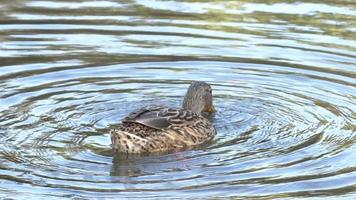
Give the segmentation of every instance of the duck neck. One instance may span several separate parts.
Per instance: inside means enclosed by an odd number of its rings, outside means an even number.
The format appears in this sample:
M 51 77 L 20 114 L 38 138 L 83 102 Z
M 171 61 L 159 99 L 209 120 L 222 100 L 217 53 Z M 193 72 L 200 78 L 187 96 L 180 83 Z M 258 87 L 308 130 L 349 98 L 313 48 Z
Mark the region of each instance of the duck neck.
M 190 96 L 187 94 L 184 99 L 182 107 L 185 109 L 193 111 L 194 113 L 201 114 L 204 108 L 204 106 L 199 104 L 200 103 L 195 103 L 201 101 L 200 97 L 198 100 L 197 96 Z

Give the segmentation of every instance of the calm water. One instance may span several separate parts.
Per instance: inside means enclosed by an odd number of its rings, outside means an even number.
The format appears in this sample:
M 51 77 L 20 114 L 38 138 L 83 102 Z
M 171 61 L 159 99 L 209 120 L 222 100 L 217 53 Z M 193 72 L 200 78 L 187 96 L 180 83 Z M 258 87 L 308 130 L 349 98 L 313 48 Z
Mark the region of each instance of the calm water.
M 74 0 L 58 1 L 0 0 L 0 198 L 31 199 L 56 199 L 151 198 L 213 198 L 224 197 L 272 199 L 276 198 L 351 199 L 356 197 L 356 4 L 355 0 L 273 1 L 216 1 L 144 0 L 98 1 Z M 213 85 L 217 113 L 213 117 L 218 133 L 212 144 L 202 148 L 173 154 L 142 157 L 134 156 L 112 156 L 108 131 L 129 112 L 144 105 L 157 104 L 180 106 L 184 94 L 191 80 L 205 80 Z

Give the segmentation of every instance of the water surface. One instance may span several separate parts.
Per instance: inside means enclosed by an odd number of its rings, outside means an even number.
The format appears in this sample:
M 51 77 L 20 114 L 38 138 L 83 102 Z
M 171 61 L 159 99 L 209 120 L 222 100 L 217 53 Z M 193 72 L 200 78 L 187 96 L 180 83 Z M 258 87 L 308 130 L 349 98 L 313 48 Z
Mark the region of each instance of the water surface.
M 0 8 L 0 198 L 37 199 L 158 198 L 220 198 L 224 197 L 274 199 L 302 198 L 323 199 L 356 199 L 356 77 L 356 2 L 351 0 L 277 1 L 175 1 L 154 0 L 126 1 L 87 1 L 83 0 L 59 1 L 1 0 Z M 180 106 L 184 94 L 191 80 L 207 81 L 212 85 L 215 105 L 218 112 L 212 117 L 218 133 L 212 144 L 196 149 L 168 155 L 134 156 L 112 155 L 110 149 L 110 137 L 108 133 L 127 113 L 144 105 L 157 104 Z

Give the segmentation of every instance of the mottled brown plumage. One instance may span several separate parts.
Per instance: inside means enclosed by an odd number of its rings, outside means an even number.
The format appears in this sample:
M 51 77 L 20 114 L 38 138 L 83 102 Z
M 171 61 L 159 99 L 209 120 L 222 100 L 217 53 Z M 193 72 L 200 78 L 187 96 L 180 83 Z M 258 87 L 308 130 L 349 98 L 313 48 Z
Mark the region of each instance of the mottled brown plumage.
M 183 102 L 183 108 L 171 108 L 156 106 L 145 107 L 129 114 L 122 122 L 119 128 L 111 131 L 112 148 L 114 152 L 137 153 L 166 152 L 169 151 L 176 151 L 202 144 L 212 139 L 216 133 L 215 129 L 209 121 L 200 114 L 203 112 L 213 112 L 211 87 L 206 82 L 193 82 L 189 88 Z

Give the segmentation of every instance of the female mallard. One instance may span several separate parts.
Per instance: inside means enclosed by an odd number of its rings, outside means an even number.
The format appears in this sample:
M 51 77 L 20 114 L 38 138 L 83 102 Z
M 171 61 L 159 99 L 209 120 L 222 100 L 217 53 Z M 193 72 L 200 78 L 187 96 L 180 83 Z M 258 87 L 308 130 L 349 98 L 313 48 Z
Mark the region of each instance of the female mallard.
M 209 121 L 201 115 L 204 112 L 214 113 L 214 108 L 212 102 L 212 89 L 208 83 L 195 81 L 190 86 L 184 98 L 183 104 L 183 108 L 172 108 L 153 106 L 143 108 L 129 114 L 122 122 L 119 128 L 111 131 L 112 148 L 115 152 L 138 153 L 164 152 L 171 151 L 177 151 L 186 148 L 202 144 L 212 139 L 216 133 L 215 129 Z

